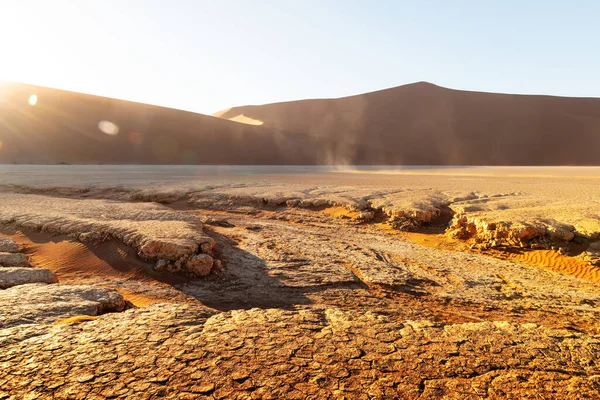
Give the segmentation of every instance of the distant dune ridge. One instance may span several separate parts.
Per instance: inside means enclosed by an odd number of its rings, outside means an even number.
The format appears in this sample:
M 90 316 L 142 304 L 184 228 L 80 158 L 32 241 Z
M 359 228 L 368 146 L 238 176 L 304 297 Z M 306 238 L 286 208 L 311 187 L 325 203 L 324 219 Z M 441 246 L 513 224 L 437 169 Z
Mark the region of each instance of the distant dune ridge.
M 581 165 L 600 164 L 600 98 L 571 98 L 547 96 L 499 94 L 453 90 L 422 82 L 402 86 L 346 98 L 306 100 L 257 106 L 235 107 L 224 113 L 215 114 L 222 118 L 230 118 L 240 115 L 263 122 L 263 127 L 285 132 L 286 136 L 307 135 L 316 139 L 321 147 L 326 150 L 324 162 L 356 164 L 408 164 L 453 165 Z
M 345 98 L 304 100 L 255 106 L 233 107 L 210 116 L 154 106 L 21 84 L 0 84 L 0 163 L 225 164 L 338 164 L 409 165 L 600 165 L 600 99 L 501 94 L 452 90 L 424 82 L 421 82 Z M 34 93 L 37 97 L 35 105 L 30 105 L 28 99 Z
M 285 138 L 272 129 L 237 123 L 210 116 L 143 104 L 16 83 L 0 83 L 0 163 L 30 163 L 53 164 L 57 163 L 90 164 L 104 163 L 109 164 L 314 164 L 317 160 L 305 138 L 301 136 Z M 32 94 L 37 95 L 37 103 L 32 106 L 28 101 Z

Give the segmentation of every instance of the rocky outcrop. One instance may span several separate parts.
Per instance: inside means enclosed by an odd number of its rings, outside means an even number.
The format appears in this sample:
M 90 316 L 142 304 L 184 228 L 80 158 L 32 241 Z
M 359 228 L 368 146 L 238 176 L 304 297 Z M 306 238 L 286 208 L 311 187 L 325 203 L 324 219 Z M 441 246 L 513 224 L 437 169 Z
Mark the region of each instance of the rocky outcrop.
M 449 200 L 445 194 L 434 191 L 404 191 L 384 196 L 370 200 L 371 208 L 381 210 L 389 219 L 391 225 L 401 230 L 412 230 L 422 225 L 430 222 L 441 214 L 441 209 L 448 204 Z
M 448 236 L 465 240 L 472 239 L 481 247 L 543 247 L 548 248 L 556 244 L 564 244 L 572 240 L 575 236 L 574 227 L 554 221 L 508 222 L 472 217 L 467 214 L 461 214 L 454 217 L 446 231 Z
M 483 197 L 476 199 L 453 203 L 450 206 L 456 214 L 445 232 L 450 237 L 471 241 L 474 247 L 483 248 L 513 248 L 554 249 L 564 254 L 579 249 L 587 243 L 597 241 L 600 234 L 600 221 L 597 217 L 600 213 L 600 207 L 597 202 L 581 203 L 576 202 L 556 201 L 518 193 L 512 194 Z M 593 247 L 591 252 L 583 254 L 581 258 L 593 262 Z
M 214 240 L 203 232 L 202 224 L 198 217 L 178 213 L 158 204 L 148 203 L 128 203 L 115 201 L 62 199 L 46 196 L 4 193 L 0 195 L 3 206 L 0 212 L 0 223 L 12 224 L 20 228 L 39 230 L 50 233 L 66 234 L 85 242 L 100 241 L 115 238 L 136 249 L 140 257 L 146 260 L 166 260 L 173 263 L 180 261 L 178 270 L 196 276 L 197 269 L 193 265 L 188 269 L 185 260 L 214 246 Z M 2 263 L 2 253 L 0 253 L 0 266 Z

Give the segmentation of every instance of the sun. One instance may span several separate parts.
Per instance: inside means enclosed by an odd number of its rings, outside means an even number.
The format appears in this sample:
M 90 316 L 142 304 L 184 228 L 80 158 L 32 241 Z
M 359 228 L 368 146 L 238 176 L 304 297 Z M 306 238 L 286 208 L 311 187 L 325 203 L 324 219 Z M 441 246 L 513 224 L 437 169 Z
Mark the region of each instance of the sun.
M 37 104 L 38 100 L 38 96 L 35 94 L 31 94 L 28 99 L 28 103 L 32 106 L 35 106 Z

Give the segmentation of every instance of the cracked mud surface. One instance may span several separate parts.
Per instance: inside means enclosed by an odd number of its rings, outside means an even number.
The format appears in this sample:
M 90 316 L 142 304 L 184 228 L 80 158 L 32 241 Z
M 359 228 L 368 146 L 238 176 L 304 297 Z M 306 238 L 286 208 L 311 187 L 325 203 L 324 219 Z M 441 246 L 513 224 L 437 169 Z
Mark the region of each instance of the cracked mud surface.
M 148 183 L 124 173 L 118 186 L 109 174 L 101 184 L 74 173 L 71 187 L 52 185 L 52 172 L 43 187 L 22 169 L 18 188 L 12 177 L 2 176 L 0 252 L 0 282 L 7 282 L 17 268 L 24 278 L 0 291 L 0 398 L 359 398 L 557 398 L 598 398 L 600 394 L 599 283 L 529 265 L 520 258 L 501 257 L 501 249 L 468 249 L 476 239 L 463 242 L 435 229 L 412 236 L 399 231 L 409 226 L 422 227 L 450 210 L 470 214 L 468 207 L 493 208 L 501 200 L 511 213 L 501 214 L 507 223 L 517 224 L 516 216 L 527 218 L 522 200 L 544 202 L 554 211 L 560 201 L 565 214 L 535 211 L 547 220 L 564 221 L 567 214 L 578 237 L 585 237 L 576 221 L 597 219 L 593 205 L 584 213 L 578 205 L 596 193 L 595 176 L 573 178 L 488 176 L 480 180 L 477 175 L 418 175 L 308 174 L 261 176 L 200 176 L 193 179 L 165 178 L 148 190 Z M 195 255 L 202 243 L 211 243 L 210 254 L 218 262 L 207 277 L 193 279 L 182 274 L 154 270 L 157 257 L 142 257 L 140 242 L 158 237 L 168 243 L 191 243 Z M 571 189 L 550 197 L 560 181 Z M 135 240 L 123 240 L 122 229 L 130 229 Z M 152 227 L 137 224 L 148 220 Z

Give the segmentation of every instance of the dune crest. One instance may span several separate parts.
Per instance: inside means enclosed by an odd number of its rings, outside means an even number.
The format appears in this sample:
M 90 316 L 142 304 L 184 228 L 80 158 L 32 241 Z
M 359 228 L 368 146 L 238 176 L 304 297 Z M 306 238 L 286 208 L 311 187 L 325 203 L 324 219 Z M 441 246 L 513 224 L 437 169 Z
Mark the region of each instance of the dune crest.
M 250 125 L 263 125 L 264 123 L 265 122 L 259 120 L 253 119 L 244 115 L 245 114 L 241 114 L 239 115 L 231 118 L 227 118 L 231 121 L 233 121 Z

